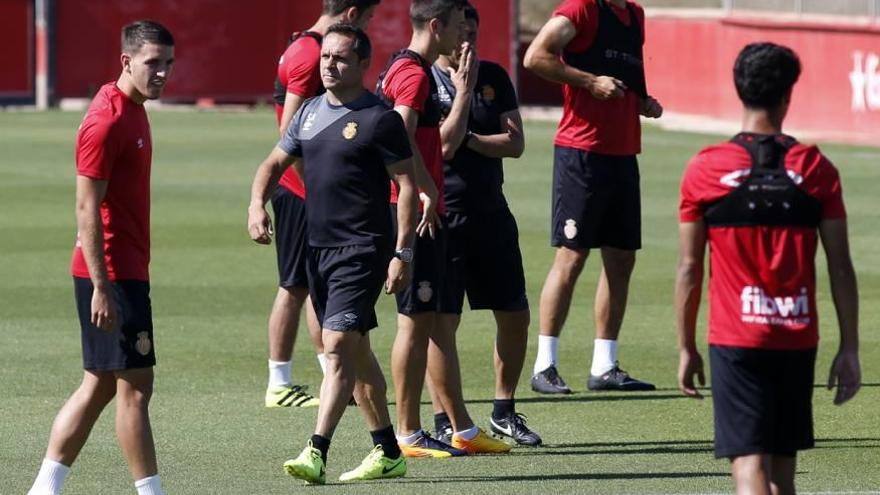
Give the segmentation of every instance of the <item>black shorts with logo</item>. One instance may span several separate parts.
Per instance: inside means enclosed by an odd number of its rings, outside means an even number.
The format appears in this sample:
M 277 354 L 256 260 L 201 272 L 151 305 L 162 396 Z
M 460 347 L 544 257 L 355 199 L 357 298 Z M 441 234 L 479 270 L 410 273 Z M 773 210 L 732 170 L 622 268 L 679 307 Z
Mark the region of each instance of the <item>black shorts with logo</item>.
M 74 277 L 75 299 L 80 322 L 84 370 L 109 371 L 151 367 L 156 364 L 154 343 L 149 281 L 121 280 L 110 283 L 119 322 L 116 329 L 110 332 L 102 330 L 91 323 L 91 303 L 94 287 L 89 278 Z
M 467 214 L 456 212 L 447 212 L 448 262 L 447 289 L 454 304 L 455 313 L 461 313 L 465 293 L 472 310 L 522 311 L 528 308 L 522 258 L 518 240 L 518 227 L 510 210 L 506 206 L 497 210 Z
M 715 428 L 715 454 L 717 458 L 759 454 L 794 456 L 797 451 L 814 447 L 812 402 L 816 349 L 804 350 L 768 350 L 711 345 L 710 350 L 711 380 Z
M 427 234 L 423 237 L 416 236 L 413 252 L 412 272 L 411 283 L 395 294 L 399 314 L 410 315 L 426 312 L 451 313 L 460 313 L 460 308 L 455 312 L 455 303 L 446 287 L 447 281 L 447 234 L 445 228 L 439 228 L 435 230 L 435 236 L 432 240 Z M 391 212 L 393 229 L 396 237 L 397 225 L 397 205 L 392 205 Z
M 305 205 L 304 200 L 282 186 L 278 186 L 271 200 L 275 221 L 275 240 L 279 278 L 279 286 L 284 288 L 301 287 L 308 287 L 307 268 L 307 229 Z
M 636 155 L 619 156 L 608 155 L 560 146 L 554 148 L 554 166 L 552 204 L 553 212 L 551 234 L 553 246 L 583 249 L 610 247 L 627 250 L 641 249 L 640 175 Z
M 319 321 L 324 329 L 339 331 L 356 331 L 363 334 L 378 326 L 375 306 L 387 276 L 387 270 L 392 251 L 386 247 L 352 245 L 341 247 L 309 247 L 308 268 L 311 298 Z

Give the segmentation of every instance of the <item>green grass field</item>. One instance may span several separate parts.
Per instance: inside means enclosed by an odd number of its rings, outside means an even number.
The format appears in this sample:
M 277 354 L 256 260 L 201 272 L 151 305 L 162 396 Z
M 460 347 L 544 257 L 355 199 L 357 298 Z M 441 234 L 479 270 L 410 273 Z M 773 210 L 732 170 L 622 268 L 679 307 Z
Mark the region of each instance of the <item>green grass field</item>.
M 159 363 L 152 413 L 163 482 L 169 494 L 398 493 L 655 493 L 715 493 L 731 491 L 727 462 L 712 458 L 712 402 L 684 399 L 674 386 L 677 363 L 672 295 L 677 249 L 677 186 L 684 163 L 698 148 L 719 138 L 646 129 L 642 167 L 644 249 L 639 254 L 621 341 L 622 367 L 658 385 L 656 393 L 630 394 L 585 392 L 592 342 L 592 298 L 597 272 L 595 258 L 588 262 L 563 339 L 560 370 L 577 393 L 567 397 L 541 397 L 527 389 L 537 339 L 532 338 L 517 405 L 547 444 L 539 449 L 515 448 L 510 455 L 412 462 L 406 478 L 395 482 L 306 488 L 282 473 L 281 462 L 300 451 L 314 424 L 316 410 L 266 410 L 261 406 L 266 377 L 266 320 L 275 289 L 274 251 L 252 244 L 244 230 L 250 183 L 255 167 L 274 144 L 274 119 L 268 110 L 249 113 L 154 113 L 152 289 Z M 42 459 L 52 418 L 81 378 L 79 335 L 68 265 L 75 234 L 73 144 L 81 113 L 0 113 L 0 398 L 0 495 L 26 493 Z M 876 329 L 880 321 L 880 212 L 876 195 L 880 181 L 880 150 L 825 145 L 824 149 L 841 170 L 850 219 L 852 249 L 861 288 L 862 363 L 865 386 L 853 402 L 843 407 L 831 406 L 832 395 L 820 387 L 837 344 L 836 326 L 823 259 L 819 259 L 822 334 L 815 399 L 817 448 L 802 454 L 797 474 L 801 492 L 864 492 L 880 488 L 880 353 Z M 548 241 L 552 124 L 529 123 L 527 151 L 522 159 L 508 162 L 506 191 L 519 224 L 534 322 L 539 291 L 553 254 Z M 119 494 L 135 492 L 113 435 L 112 408 L 100 420 L 66 484 L 66 494 Z M 485 427 L 491 408 L 493 375 L 491 357 L 494 325 L 488 313 L 466 313 L 458 336 L 470 413 Z M 359 462 L 371 447 L 357 409 L 349 408 L 331 448 L 328 481 Z M 372 334 L 375 350 L 387 375 L 394 328 L 393 299 L 380 299 L 380 328 Z M 318 387 L 320 371 L 307 340 L 302 337 L 294 359 L 296 380 Z M 422 408 L 425 427 L 432 427 L 430 406 Z M 700 343 L 705 341 L 704 323 L 700 323 Z

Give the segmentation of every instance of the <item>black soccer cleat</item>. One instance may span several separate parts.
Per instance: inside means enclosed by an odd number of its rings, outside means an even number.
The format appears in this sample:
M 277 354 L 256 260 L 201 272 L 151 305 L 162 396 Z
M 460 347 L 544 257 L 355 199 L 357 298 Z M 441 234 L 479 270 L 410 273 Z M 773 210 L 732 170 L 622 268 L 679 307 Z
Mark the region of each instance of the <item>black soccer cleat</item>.
M 446 423 L 442 428 L 438 429 L 435 433 L 437 440 L 446 444 L 451 445 L 452 440 L 452 436 L 454 432 L 453 428 L 451 423 Z
M 526 426 L 526 417 L 520 413 L 513 413 L 503 418 L 490 418 L 490 430 L 497 435 L 513 439 L 517 444 L 531 446 L 536 446 L 541 445 L 542 441 L 541 437 Z
M 587 389 L 595 391 L 654 391 L 656 388 L 653 384 L 636 379 L 632 377 L 626 372 L 619 367 L 617 362 L 613 368 L 600 376 L 591 375 L 588 380 L 587 385 Z
M 533 391 L 544 394 L 569 394 L 573 393 L 559 374 L 554 364 L 540 372 L 532 376 L 531 381 L 531 387 Z

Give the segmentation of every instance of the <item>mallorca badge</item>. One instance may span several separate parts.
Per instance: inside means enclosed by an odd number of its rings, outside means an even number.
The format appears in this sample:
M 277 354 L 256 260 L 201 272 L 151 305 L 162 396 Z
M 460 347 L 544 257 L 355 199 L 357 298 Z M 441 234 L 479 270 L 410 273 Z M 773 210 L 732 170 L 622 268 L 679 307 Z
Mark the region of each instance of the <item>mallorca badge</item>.
M 353 121 L 347 123 L 342 132 L 343 137 L 348 140 L 351 140 L 355 138 L 358 132 L 358 124 Z

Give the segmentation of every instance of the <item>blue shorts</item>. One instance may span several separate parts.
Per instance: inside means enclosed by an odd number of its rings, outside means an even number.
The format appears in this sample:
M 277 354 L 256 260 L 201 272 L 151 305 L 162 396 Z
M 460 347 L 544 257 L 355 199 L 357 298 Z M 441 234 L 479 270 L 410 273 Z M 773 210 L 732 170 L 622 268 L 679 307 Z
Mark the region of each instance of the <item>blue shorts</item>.
M 417 236 L 413 250 L 412 275 L 410 284 L 399 291 L 395 295 L 399 314 L 410 315 L 426 312 L 451 313 L 460 313 L 462 309 L 455 310 L 455 304 L 446 288 L 447 278 L 447 236 L 445 228 L 435 229 L 435 238 Z M 392 205 L 391 212 L 393 225 L 396 239 L 397 223 L 397 210 L 396 205 Z
M 356 331 L 363 334 L 378 326 L 375 305 L 386 279 L 388 266 L 391 256 L 390 249 L 371 246 L 354 245 L 341 247 L 310 247 L 308 261 L 310 292 L 313 305 L 322 328 L 337 331 Z
M 640 176 L 636 155 L 621 156 L 607 155 L 564 147 L 556 146 L 554 150 L 554 166 L 552 204 L 553 214 L 551 232 L 553 246 L 580 249 L 611 247 L 626 250 L 639 250 L 641 246 Z
M 717 458 L 759 454 L 794 456 L 797 451 L 814 447 L 812 402 L 816 349 L 804 350 L 769 350 L 710 345 L 711 380 L 715 430 L 715 454 Z
M 447 212 L 448 262 L 447 289 L 454 304 L 455 313 L 461 313 L 465 293 L 472 310 L 522 311 L 529 308 L 526 290 L 521 252 L 519 246 L 517 224 L 510 210 L 506 207 L 489 212 L 479 212 L 469 215 L 457 212 Z
M 308 287 L 307 268 L 307 229 L 305 205 L 305 201 L 282 186 L 278 186 L 271 200 L 275 224 L 275 241 L 279 279 L 279 286 L 284 288 L 301 287 Z
M 100 329 L 91 323 L 91 303 L 94 287 L 90 279 L 86 278 L 74 277 L 75 299 L 80 322 L 84 370 L 109 371 L 153 367 L 156 363 L 154 344 L 149 281 L 123 280 L 112 282 L 111 287 L 119 321 L 116 331 L 108 332 Z

